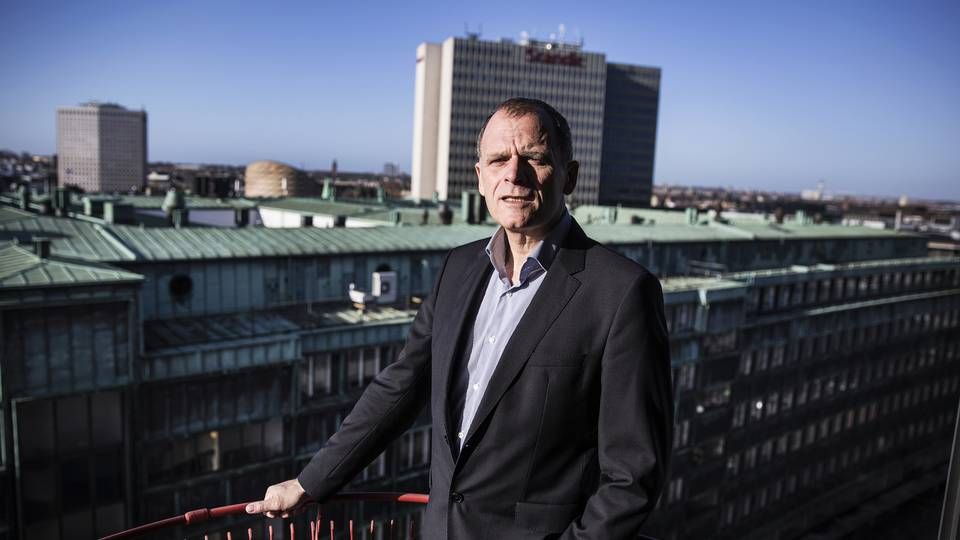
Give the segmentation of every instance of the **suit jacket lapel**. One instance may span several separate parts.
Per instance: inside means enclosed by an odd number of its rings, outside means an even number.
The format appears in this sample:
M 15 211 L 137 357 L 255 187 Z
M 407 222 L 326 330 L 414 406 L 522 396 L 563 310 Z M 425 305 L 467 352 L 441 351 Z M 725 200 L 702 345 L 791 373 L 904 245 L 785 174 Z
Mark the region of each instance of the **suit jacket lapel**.
M 470 441 L 476 431 L 485 421 L 524 366 L 537 345 L 581 284 L 573 275 L 583 269 L 585 252 L 589 242 L 581 228 L 574 222 L 554 262 L 507 344 L 483 396 L 466 438 L 466 442 Z
M 449 325 L 441 325 L 444 331 L 438 336 L 433 336 L 438 342 L 434 361 L 439 361 L 440 390 L 439 401 L 445 412 L 448 408 L 448 398 L 452 366 L 457 363 L 458 355 L 463 353 L 463 347 L 458 346 L 465 340 L 472 330 L 469 326 L 473 320 L 471 315 L 475 313 L 492 268 L 485 251 L 481 248 L 476 258 L 467 269 L 461 285 L 457 290 L 456 296 L 448 303 L 444 303 L 446 307 L 442 313 L 438 312 L 434 315 L 450 321 Z M 441 433 L 445 433 L 450 440 L 456 440 L 447 425 L 448 419 L 446 413 L 441 418 Z

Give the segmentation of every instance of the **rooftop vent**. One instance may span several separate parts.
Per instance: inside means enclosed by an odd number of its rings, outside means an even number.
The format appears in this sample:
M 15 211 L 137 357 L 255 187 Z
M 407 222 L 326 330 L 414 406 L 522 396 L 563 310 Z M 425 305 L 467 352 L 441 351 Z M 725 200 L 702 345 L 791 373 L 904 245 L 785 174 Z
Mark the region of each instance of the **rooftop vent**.
M 51 240 L 46 237 L 33 237 L 32 241 L 34 247 L 34 251 L 37 256 L 44 259 L 49 258 L 50 254 L 51 246 Z

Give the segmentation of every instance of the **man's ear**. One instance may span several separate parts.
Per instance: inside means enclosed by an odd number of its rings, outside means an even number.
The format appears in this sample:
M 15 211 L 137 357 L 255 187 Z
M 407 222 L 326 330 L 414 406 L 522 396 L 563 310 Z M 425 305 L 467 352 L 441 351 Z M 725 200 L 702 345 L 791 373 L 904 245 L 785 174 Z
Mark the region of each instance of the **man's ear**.
M 478 186 L 478 190 L 481 196 L 485 196 L 483 192 L 484 191 L 483 187 L 483 183 L 481 177 L 480 169 L 480 165 L 479 160 L 475 165 L 475 171 L 477 178 Z
M 578 179 L 579 163 L 575 160 L 571 160 L 566 167 L 567 178 L 562 192 L 566 195 L 570 195 L 574 190 Z

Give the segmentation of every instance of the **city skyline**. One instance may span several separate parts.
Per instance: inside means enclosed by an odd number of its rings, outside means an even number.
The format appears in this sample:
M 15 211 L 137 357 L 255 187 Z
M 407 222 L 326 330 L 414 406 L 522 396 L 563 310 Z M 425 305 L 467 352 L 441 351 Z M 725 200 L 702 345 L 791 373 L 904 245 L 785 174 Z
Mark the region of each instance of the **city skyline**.
M 960 75 L 951 66 L 960 49 L 960 6 L 942 1 L 917 4 L 775 5 L 741 2 L 732 7 L 607 4 L 600 9 L 560 3 L 550 12 L 536 6 L 462 6 L 454 10 L 386 5 L 360 13 L 346 8 L 291 4 L 282 9 L 217 3 L 127 6 L 99 3 L 77 6 L 60 1 L 8 7 L 9 28 L 30 29 L 0 36 L 6 54 L 0 65 L 10 76 L 0 92 L 0 148 L 45 153 L 55 152 L 55 110 L 95 98 L 150 113 L 149 154 L 152 161 L 201 162 L 245 164 L 258 159 L 274 159 L 309 168 L 326 168 L 334 158 L 344 170 L 378 170 L 389 160 L 410 171 L 412 138 L 415 48 L 418 43 L 464 35 L 465 25 L 485 39 L 518 38 L 523 29 L 544 40 L 565 22 L 568 40 L 583 38 L 586 51 L 604 51 L 610 61 L 663 67 L 663 77 L 654 184 L 709 185 L 797 192 L 824 180 L 829 192 L 960 200 L 960 155 L 953 150 L 960 142 Z

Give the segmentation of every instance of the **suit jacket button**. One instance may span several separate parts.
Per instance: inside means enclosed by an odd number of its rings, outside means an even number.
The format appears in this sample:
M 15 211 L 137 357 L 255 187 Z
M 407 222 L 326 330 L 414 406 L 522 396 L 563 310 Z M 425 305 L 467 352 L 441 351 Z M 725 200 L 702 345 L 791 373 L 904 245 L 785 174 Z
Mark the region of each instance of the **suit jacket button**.
M 451 501 L 455 503 L 459 503 L 463 502 L 464 498 L 464 497 L 461 493 L 457 492 L 452 492 L 450 498 Z

